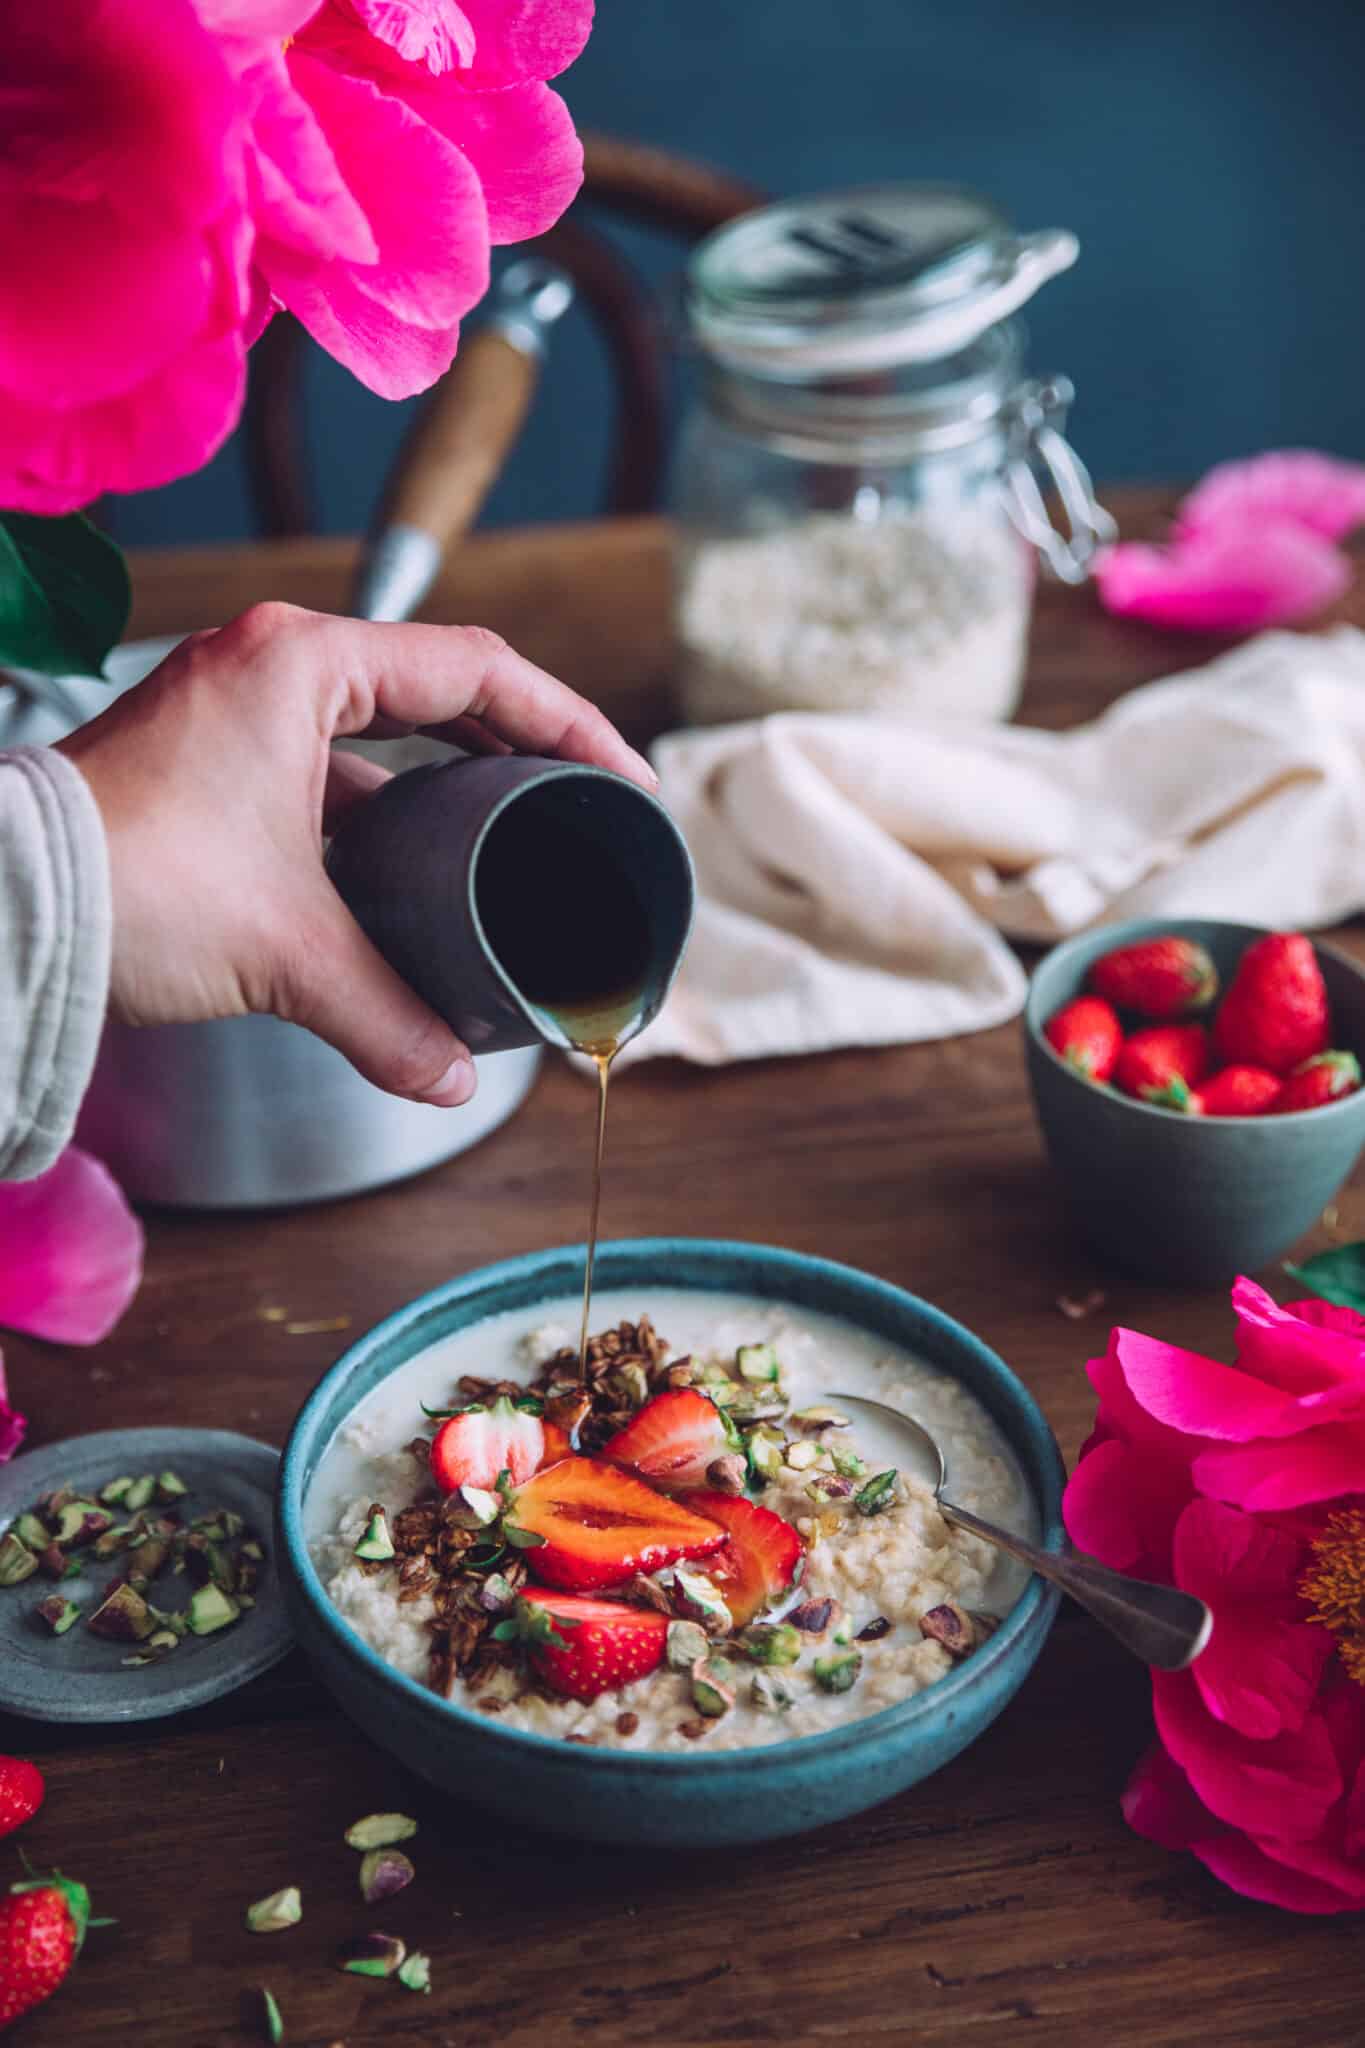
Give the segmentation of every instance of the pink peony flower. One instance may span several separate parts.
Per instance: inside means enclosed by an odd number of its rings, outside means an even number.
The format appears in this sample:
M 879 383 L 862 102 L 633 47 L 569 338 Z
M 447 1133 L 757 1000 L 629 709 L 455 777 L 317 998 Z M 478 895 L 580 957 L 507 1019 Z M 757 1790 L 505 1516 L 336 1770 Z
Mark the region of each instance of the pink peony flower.
M 20 7 L 7 11 L 0 115 L 0 264 L 9 283 L 0 310 L 0 503 L 40 514 L 67 512 L 107 490 L 145 489 L 202 465 L 238 416 L 244 385 L 249 222 L 245 209 L 245 110 L 219 46 L 203 31 L 188 0 L 68 0 L 68 4 Z
M 1239 1332 L 1236 1363 L 1229 1366 L 1127 1330 L 1113 1331 L 1107 1356 L 1089 1367 L 1101 1406 L 1063 1502 L 1068 1530 L 1077 1543 L 1112 1564 L 1180 1586 L 1206 1600 L 1215 1618 L 1210 1643 L 1189 1672 L 1152 1674 L 1158 1744 L 1138 1766 L 1123 1803 L 1134 1829 L 1169 1847 L 1191 1850 L 1226 1883 L 1252 1896 L 1304 1913 L 1365 1909 L 1365 1512 L 1365 1352 L 1365 1317 L 1315 1300 L 1282 1307 L 1244 1278 L 1232 1290 Z
M 1365 523 L 1365 465 L 1343 461 L 1311 450 L 1287 450 L 1221 464 L 1212 469 L 1179 506 L 1174 533 L 1179 539 L 1214 530 L 1225 531 L 1234 526 L 1291 525 L 1335 542 Z
M 1157 625 L 1213 633 L 1245 633 L 1309 617 L 1334 601 L 1351 582 L 1351 565 L 1338 549 L 1305 527 L 1285 522 L 1245 525 L 1240 522 L 1207 526 L 1164 547 L 1127 541 L 1108 548 L 1097 557 L 1094 573 L 1101 601 L 1112 613 L 1144 619 Z
M 68 512 L 106 491 L 144 489 L 201 466 L 232 430 L 243 402 L 245 351 L 277 305 L 292 309 L 317 340 L 381 395 L 405 396 L 434 382 L 454 357 L 460 320 L 486 289 L 490 245 L 539 233 L 556 219 L 581 182 L 581 152 L 564 104 L 543 82 L 575 57 L 591 26 L 592 0 L 265 0 L 63 0 L 53 8 L 25 7 L 7 27 L 0 113 L 0 247 L 8 276 L 24 280 L 0 314 L 0 504 L 41 513 Z
M 108 1169 L 89 1154 L 71 1145 L 47 1173 L 25 1182 L 0 1183 L 0 1324 L 50 1340 L 81 1344 L 98 1342 L 114 1327 L 136 1292 L 142 1273 L 144 1234 Z
M 19 1449 L 27 1430 L 27 1419 L 10 1406 L 2 1355 L 0 1357 L 0 1463 L 8 1462 Z

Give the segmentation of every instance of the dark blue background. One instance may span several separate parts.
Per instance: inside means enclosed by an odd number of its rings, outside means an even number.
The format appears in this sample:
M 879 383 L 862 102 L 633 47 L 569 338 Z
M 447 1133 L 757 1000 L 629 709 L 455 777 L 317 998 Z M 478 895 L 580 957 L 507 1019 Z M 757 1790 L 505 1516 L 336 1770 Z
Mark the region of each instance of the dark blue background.
M 1028 0 L 601 0 L 593 41 L 562 85 L 579 122 L 708 158 L 776 191 L 887 178 L 964 181 L 996 199 L 1020 227 L 1070 226 L 1082 239 L 1079 267 L 1048 287 L 1029 314 L 1031 364 L 1070 373 L 1079 389 L 1072 434 L 1097 475 L 1107 479 L 1188 478 L 1216 459 L 1273 445 L 1311 445 L 1365 458 L 1365 411 L 1360 398 L 1365 307 L 1365 174 L 1360 146 L 1365 13 L 1360 0 Z M 580 516 L 596 510 L 609 428 L 609 388 L 585 315 L 565 320 L 537 412 L 487 511 L 487 522 Z M 383 403 L 314 351 L 307 377 L 308 427 L 326 530 L 361 527 L 410 409 Z M 238 450 L 232 445 L 200 476 L 116 506 L 115 528 L 126 541 L 202 540 L 251 530 Z M 679 250 L 665 239 L 631 233 L 623 245 L 662 288 L 677 273 Z

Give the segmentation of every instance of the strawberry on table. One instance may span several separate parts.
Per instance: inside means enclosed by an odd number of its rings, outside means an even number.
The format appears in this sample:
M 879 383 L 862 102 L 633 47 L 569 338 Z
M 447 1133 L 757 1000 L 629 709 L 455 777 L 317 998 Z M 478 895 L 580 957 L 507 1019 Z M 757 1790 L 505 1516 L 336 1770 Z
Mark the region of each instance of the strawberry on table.
M 1361 1067 L 1355 1055 L 1347 1051 L 1329 1050 L 1310 1057 L 1294 1069 L 1284 1083 L 1274 1107 L 1275 1113 L 1280 1114 L 1320 1107 L 1354 1092 L 1361 1086 Z
M 55 1872 L 51 1877 L 36 1878 L 14 1885 L 0 1904 L 0 2029 L 51 1996 L 65 1979 L 82 1945 L 89 1919 L 89 1894 L 84 1886 Z
M 1106 954 L 1090 968 L 1089 983 L 1094 992 L 1118 1008 L 1131 1010 L 1156 1021 L 1174 1020 L 1210 1006 L 1218 990 L 1218 973 L 1208 952 L 1192 940 L 1172 935 L 1137 942 Z
M 42 1804 L 45 1794 L 44 1780 L 36 1765 L 27 1760 L 0 1755 L 0 1836 L 8 1835 L 29 1820 Z
M 569 1456 L 533 1475 L 516 1493 L 508 1519 L 530 1573 L 541 1583 L 572 1591 L 589 1591 L 621 1584 L 684 1558 L 704 1556 L 721 1548 L 726 1536 L 715 1520 L 655 1490 L 633 1474 L 598 1459 Z
M 1311 942 L 1299 934 L 1271 933 L 1253 943 L 1243 955 L 1213 1023 L 1213 1043 L 1221 1062 L 1258 1065 L 1284 1077 L 1315 1054 L 1328 1050 L 1330 1039 L 1329 1008 L 1325 984 Z
M 433 1481 L 443 1492 L 452 1493 L 465 1484 L 486 1490 L 494 1487 L 501 1472 L 508 1471 L 514 1486 L 530 1476 L 543 1461 L 546 1446 L 544 1423 L 535 1408 L 516 1405 L 504 1394 L 491 1405 L 474 1404 L 443 1422 L 431 1445 L 430 1466 Z
M 1210 1064 L 1209 1036 L 1201 1024 L 1151 1026 L 1135 1032 L 1124 1042 L 1114 1072 L 1115 1084 L 1125 1093 L 1159 1107 L 1187 1108 L 1189 1092 L 1201 1082 Z
M 663 1660 L 669 1623 L 665 1614 L 619 1602 L 566 1593 L 549 1593 L 532 1587 L 519 1602 L 512 1616 L 493 1629 L 496 1640 L 520 1640 L 540 1677 L 558 1693 L 586 1702 L 651 1674 Z
M 745 1626 L 755 1615 L 788 1592 L 795 1581 L 805 1549 L 798 1531 L 774 1512 L 744 1498 L 709 1492 L 691 1496 L 691 1504 L 725 1529 L 727 1540 L 723 1549 L 708 1559 L 704 1568 L 725 1601 L 736 1628 Z
M 1211 1116 L 1261 1116 L 1277 1106 L 1283 1085 L 1279 1077 L 1265 1069 L 1246 1065 L 1232 1065 L 1222 1068 L 1189 1095 L 1185 1108 L 1189 1114 Z
M 1095 1082 L 1106 1082 L 1113 1073 L 1122 1042 L 1122 1031 L 1117 1014 L 1109 1003 L 1096 996 L 1082 996 L 1066 1004 L 1050 1018 L 1044 1029 L 1044 1037 L 1063 1059 L 1085 1078 Z
M 602 1447 L 601 1456 L 633 1469 L 652 1484 L 669 1491 L 683 1491 L 706 1486 L 708 1467 L 736 1447 L 720 1409 L 696 1388 L 679 1388 L 657 1394 Z

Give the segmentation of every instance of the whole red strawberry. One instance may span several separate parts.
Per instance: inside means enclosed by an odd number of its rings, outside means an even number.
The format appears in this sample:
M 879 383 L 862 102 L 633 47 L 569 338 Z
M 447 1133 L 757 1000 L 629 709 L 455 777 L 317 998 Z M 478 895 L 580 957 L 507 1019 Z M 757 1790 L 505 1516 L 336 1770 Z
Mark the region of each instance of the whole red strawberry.
M 36 1765 L 27 1760 L 0 1755 L 0 1836 L 8 1835 L 29 1820 L 42 1804 L 45 1794 L 44 1780 Z
M 1315 1055 L 1298 1066 L 1284 1083 L 1274 1107 L 1277 1114 L 1319 1107 L 1355 1092 L 1361 1086 L 1361 1068 L 1354 1054 L 1345 1051 L 1331 1050 Z
M 1213 1023 L 1214 1047 L 1223 1063 L 1257 1065 L 1283 1076 L 1314 1055 L 1328 1049 L 1330 1024 L 1327 993 L 1311 942 L 1299 934 L 1271 933 L 1253 943 L 1244 953 Z
M 89 1894 L 84 1886 L 57 1873 L 14 1885 L 0 1904 L 0 2027 L 4 2027 L 52 1995 L 64 1980 L 81 1947 L 89 1921 Z
M 1233 1065 L 1222 1068 L 1190 1094 L 1186 1109 L 1189 1114 L 1212 1116 L 1254 1116 L 1264 1114 L 1276 1107 L 1284 1085 L 1278 1076 L 1264 1069 L 1246 1065 Z
M 1192 940 L 1172 935 L 1141 941 L 1106 954 L 1092 966 L 1088 980 L 1092 990 L 1112 1004 L 1158 1021 L 1172 1020 L 1208 1008 L 1218 991 L 1218 975 L 1208 951 Z
M 1115 1084 L 1128 1095 L 1158 1106 L 1181 1109 L 1187 1108 L 1190 1091 L 1202 1080 L 1210 1065 L 1209 1040 L 1204 1027 L 1198 1024 L 1153 1026 L 1133 1033 L 1123 1044 L 1114 1073 Z
M 1109 1003 L 1097 997 L 1083 996 L 1066 1004 L 1050 1018 L 1044 1029 L 1044 1037 L 1063 1059 L 1085 1078 L 1097 1082 L 1106 1082 L 1113 1073 L 1122 1041 L 1122 1032 L 1117 1014 Z
M 651 1674 L 663 1660 L 669 1624 L 664 1614 L 610 1600 L 529 1588 L 508 1619 L 497 1624 L 493 1633 L 498 1640 L 522 1642 L 537 1673 L 552 1690 L 585 1703 Z

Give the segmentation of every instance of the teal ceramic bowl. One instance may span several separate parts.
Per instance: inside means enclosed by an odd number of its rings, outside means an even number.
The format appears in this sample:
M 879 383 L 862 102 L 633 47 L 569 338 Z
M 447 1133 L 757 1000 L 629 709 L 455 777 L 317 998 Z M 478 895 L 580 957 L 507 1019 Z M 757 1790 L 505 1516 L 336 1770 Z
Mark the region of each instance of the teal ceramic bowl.
M 771 1746 L 717 1753 L 612 1752 L 500 1726 L 397 1673 L 352 1630 L 329 1601 L 308 1552 L 305 1536 L 307 1495 L 329 1444 L 361 1399 L 425 1346 L 491 1316 L 568 1297 L 581 1285 L 583 1248 L 567 1247 L 515 1259 L 465 1275 L 411 1303 L 356 1342 L 320 1383 L 300 1412 L 283 1457 L 277 1513 L 278 1560 L 294 1627 L 325 1686 L 368 1736 L 442 1790 L 520 1823 L 607 1842 L 677 1846 L 753 1842 L 797 1833 L 877 1805 L 931 1774 L 970 1744 L 1008 1704 L 1042 1650 L 1058 1604 L 1057 1591 L 1034 1578 L 992 1639 L 946 1678 L 904 1703 L 827 1732 Z M 1063 1465 L 1050 1429 L 1028 1391 L 999 1358 L 965 1328 L 919 1299 L 854 1269 L 779 1249 L 706 1240 L 662 1239 L 610 1242 L 599 1251 L 598 1285 L 636 1290 L 645 1305 L 652 1286 L 738 1292 L 836 1316 L 898 1344 L 960 1379 L 992 1414 L 1014 1449 L 1038 1502 L 1043 1543 L 1060 1550 Z
M 1245 948 L 1265 933 L 1262 927 L 1194 918 L 1110 924 L 1065 942 L 1044 957 L 1032 978 L 1024 1019 L 1029 1076 L 1045 1144 L 1081 1232 L 1102 1257 L 1125 1270 L 1155 1280 L 1215 1284 L 1261 1268 L 1288 1250 L 1314 1223 L 1351 1172 L 1365 1144 L 1365 1089 L 1315 1110 L 1276 1116 L 1200 1119 L 1140 1102 L 1082 1079 L 1048 1044 L 1042 1033 L 1049 1018 L 1082 990 L 1096 958 L 1127 943 L 1167 933 L 1189 937 L 1208 949 L 1226 987 Z M 1331 1002 L 1334 1044 L 1365 1059 L 1365 972 L 1343 953 L 1319 944 L 1316 951 Z

